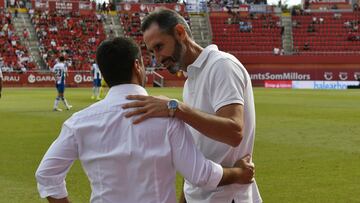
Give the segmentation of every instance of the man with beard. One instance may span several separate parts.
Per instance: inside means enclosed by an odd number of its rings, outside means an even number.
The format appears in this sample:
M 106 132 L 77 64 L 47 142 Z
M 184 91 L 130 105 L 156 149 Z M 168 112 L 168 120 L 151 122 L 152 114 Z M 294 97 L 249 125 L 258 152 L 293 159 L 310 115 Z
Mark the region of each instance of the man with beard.
M 176 169 L 190 182 L 198 186 L 214 190 L 218 186 L 230 184 L 238 185 L 251 183 L 254 173 L 252 164 L 248 155 L 236 162 L 234 168 L 223 168 L 218 164 L 206 159 L 194 144 L 191 136 L 184 123 L 177 119 L 171 118 L 154 118 L 135 126 L 131 124 L 132 120 L 124 117 L 126 112 L 120 107 L 127 102 L 125 97 L 129 94 L 148 95 L 144 87 L 146 75 L 139 47 L 130 38 L 114 38 L 103 42 L 97 50 L 97 62 L 103 77 L 110 87 L 109 93 L 104 99 L 75 114 L 64 123 L 60 134 L 47 151 L 37 170 L 36 175 L 40 195 L 52 203 L 68 203 L 68 194 L 66 189 L 65 178 L 74 160 L 79 159 L 88 177 L 92 190 L 90 202 L 95 203 L 141 203 L 148 202 L 165 203 L 176 202 L 174 183 L 176 179 Z
M 217 45 L 210 45 L 205 48 L 200 47 L 193 39 L 189 27 L 184 18 L 174 11 L 167 9 L 158 9 L 147 16 L 142 23 L 142 28 L 145 45 L 156 57 L 157 61 L 162 63 L 172 74 L 180 70 L 185 72 L 188 77 L 185 84 L 183 94 L 183 102 L 163 97 L 157 97 L 138 95 L 128 95 L 128 99 L 137 100 L 123 106 L 123 108 L 138 108 L 128 113 L 126 117 L 137 116 L 134 120 L 134 125 L 152 117 L 175 117 L 184 121 L 191 132 L 196 144 L 206 157 L 226 167 L 234 165 L 235 161 L 246 154 L 252 154 L 255 134 L 255 111 L 252 86 L 250 77 L 243 65 L 234 56 L 218 50 Z M 201 188 L 185 181 L 184 190 L 186 202 L 217 203 L 221 202 L 228 203 L 233 202 L 237 203 L 241 202 L 254 203 L 262 202 L 256 183 L 245 185 L 231 185 L 212 190 Z

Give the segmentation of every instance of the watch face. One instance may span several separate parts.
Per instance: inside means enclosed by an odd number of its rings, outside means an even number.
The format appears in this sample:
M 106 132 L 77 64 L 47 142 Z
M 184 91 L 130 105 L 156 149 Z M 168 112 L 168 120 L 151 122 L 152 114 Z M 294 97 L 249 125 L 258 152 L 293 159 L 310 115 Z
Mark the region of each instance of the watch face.
M 170 99 L 169 104 L 170 109 L 176 109 L 178 105 L 178 102 L 175 100 L 171 100 Z

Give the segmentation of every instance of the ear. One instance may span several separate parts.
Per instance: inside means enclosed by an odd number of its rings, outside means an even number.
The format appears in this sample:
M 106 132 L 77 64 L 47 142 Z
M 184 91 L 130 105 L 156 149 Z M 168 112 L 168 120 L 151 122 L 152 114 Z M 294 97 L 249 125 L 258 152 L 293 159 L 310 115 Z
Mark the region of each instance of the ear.
M 141 71 L 141 64 L 139 60 L 140 59 L 135 59 L 133 66 L 134 69 L 136 73 L 140 73 Z
M 134 64 L 133 62 L 132 77 L 132 82 L 133 84 L 137 84 L 140 85 L 141 83 L 141 79 L 142 75 L 141 70 L 141 65 L 139 59 L 135 59 Z
M 181 24 L 177 24 L 175 27 L 175 35 L 178 40 L 184 40 L 187 34 L 185 29 L 183 25 Z

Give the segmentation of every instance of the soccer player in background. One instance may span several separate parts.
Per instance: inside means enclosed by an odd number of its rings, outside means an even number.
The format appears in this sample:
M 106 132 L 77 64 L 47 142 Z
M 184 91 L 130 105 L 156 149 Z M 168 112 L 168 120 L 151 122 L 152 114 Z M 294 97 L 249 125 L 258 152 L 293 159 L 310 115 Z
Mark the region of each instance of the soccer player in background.
M 100 100 L 101 99 L 100 95 L 100 91 L 102 76 L 98 66 L 94 60 L 94 62 L 91 68 L 93 75 L 93 93 L 91 99 L 95 99 L 96 97 L 96 100 Z
M 55 74 L 56 90 L 57 88 L 58 95 L 55 100 L 54 104 L 53 111 L 62 111 L 62 109 L 58 108 L 58 104 L 60 100 L 63 102 L 67 110 L 69 110 L 72 108 L 71 104 L 70 106 L 64 96 L 65 86 L 66 77 L 68 73 L 67 72 L 67 67 L 65 63 L 65 58 L 62 56 L 60 56 L 58 61 L 53 68 L 53 71 Z

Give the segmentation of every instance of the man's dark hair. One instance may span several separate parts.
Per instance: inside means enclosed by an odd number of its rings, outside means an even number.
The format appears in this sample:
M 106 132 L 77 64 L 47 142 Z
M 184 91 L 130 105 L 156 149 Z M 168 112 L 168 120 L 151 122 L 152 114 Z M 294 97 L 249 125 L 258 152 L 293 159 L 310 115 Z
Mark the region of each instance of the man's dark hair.
M 60 62 L 64 62 L 65 61 L 65 57 L 64 56 L 60 56 L 59 59 Z
M 141 28 L 142 32 L 144 32 L 154 23 L 158 24 L 159 28 L 164 32 L 170 35 L 174 35 L 174 27 L 178 24 L 179 24 L 183 25 L 188 35 L 192 38 L 192 34 L 190 29 L 189 26 L 184 18 L 178 13 L 176 11 L 165 8 L 160 8 L 150 13 L 149 15 L 145 17 L 142 23 Z
M 97 63 L 106 83 L 111 87 L 117 85 L 122 84 L 126 84 L 131 82 L 132 74 L 132 70 L 134 63 L 136 59 L 141 59 L 141 55 L 140 50 L 136 43 L 132 39 L 123 37 L 117 37 L 117 38 L 105 40 L 101 44 L 97 49 L 96 57 Z

